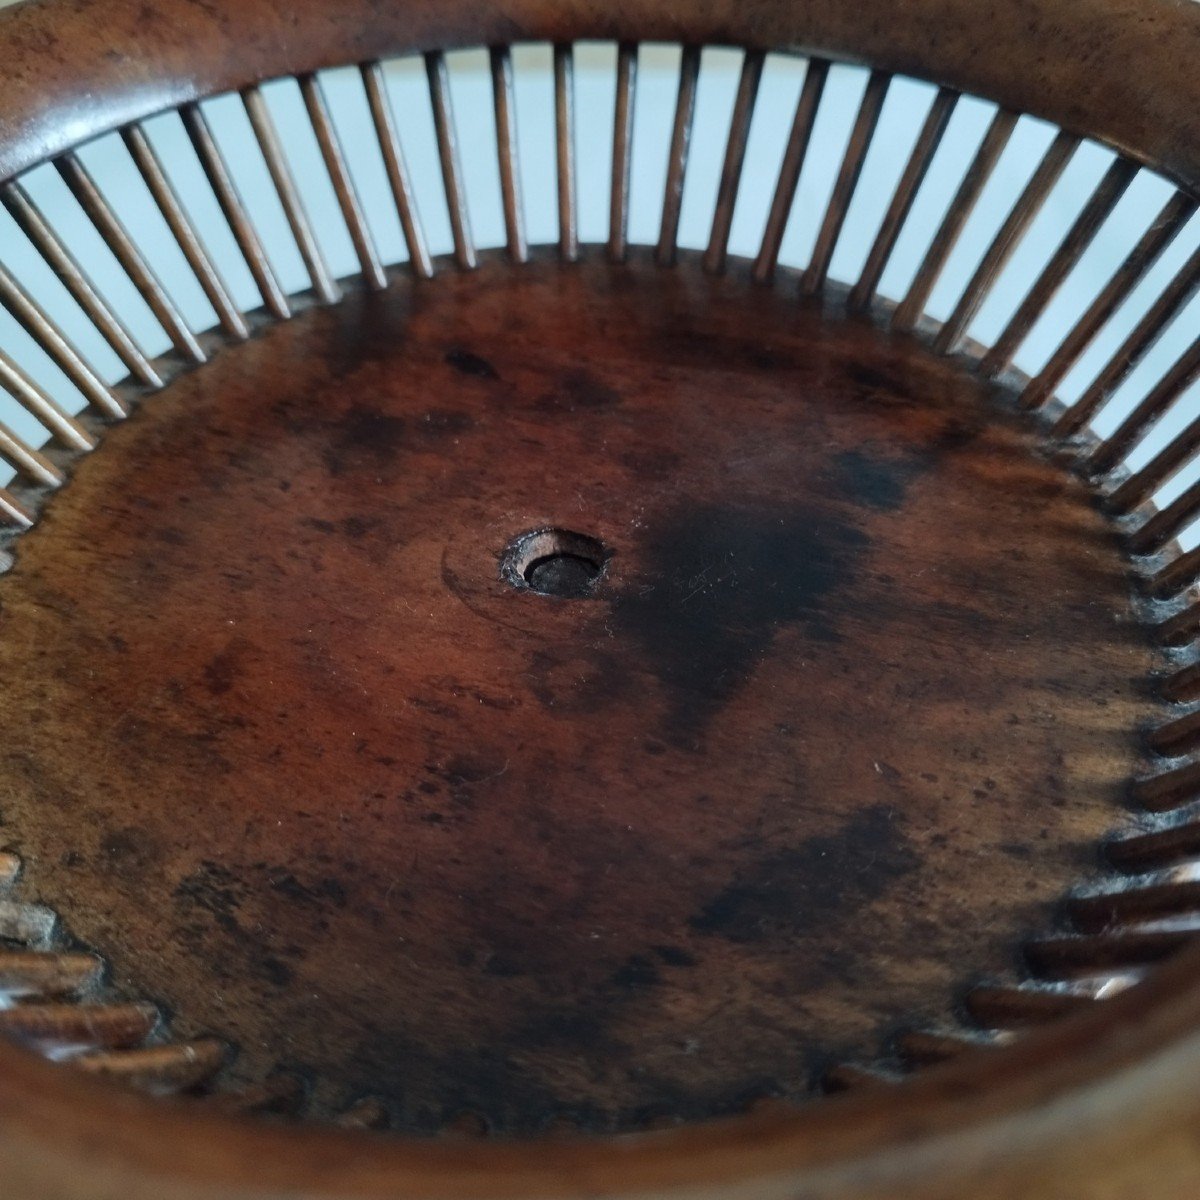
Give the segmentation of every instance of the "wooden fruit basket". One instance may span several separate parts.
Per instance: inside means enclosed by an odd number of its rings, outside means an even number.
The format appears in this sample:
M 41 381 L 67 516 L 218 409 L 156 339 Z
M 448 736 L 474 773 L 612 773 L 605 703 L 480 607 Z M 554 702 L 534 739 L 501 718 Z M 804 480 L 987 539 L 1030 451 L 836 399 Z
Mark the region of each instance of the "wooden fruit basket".
M 0 14 L 1 401 L 37 422 L 35 438 L 0 424 L 0 455 L 15 471 L 0 510 L 0 1194 L 7 1200 L 184 1200 L 383 1197 L 1193 1198 L 1200 1189 L 1200 761 L 1197 554 L 1184 539 L 1199 512 L 1196 311 L 1200 250 L 1176 263 L 1200 197 L 1200 7 L 1184 0 L 922 0 L 912 3 L 459 0 L 32 0 Z M 487 47 L 502 244 L 477 245 L 447 54 Z M 682 47 L 653 245 L 629 229 L 642 46 Z M 546 47 L 556 141 L 551 245 L 526 226 L 513 48 Z M 858 97 L 802 262 L 781 252 L 815 161 L 808 151 L 843 63 L 861 68 Z M 415 110 L 397 100 L 392 60 L 418 64 L 440 165 L 444 255 L 404 148 Z M 863 184 L 893 88 L 910 77 L 933 85 L 898 175 L 885 190 Z M 601 145 L 576 133 L 575 54 L 594 41 L 612 50 L 613 121 Z M 804 67 L 769 176 L 745 169 L 775 61 Z M 1020 251 L 1080 153 L 1112 152 L 1039 262 Z M 922 187 L 972 96 L 996 105 L 943 202 Z M 704 245 L 680 244 L 689 166 L 714 145 L 721 155 Z M 115 138 L 167 241 L 131 218 L 88 154 Z M 745 51 L 727 118 L 698 102 L 712 46 Z M 356 271 L 341 271 L 307 202 L 315 171 L 332 191 Z M 607 237 L 581 234 L 581 171 L 604 163 Z M 1069 320 L 1053 306 L 1075 269 L 1099 253 L 1111 266 Z M 987 188 L 1019 174 L 1020 186 L 986 238 L 972 219 Z M 280 128 L 269 89 L 287 86 L 303 109 L 310 151 Z M 973 268 L 943 311 L 930 303 L 952 257 L 975 238 Z M 837 270 L 855 204 L 877 212 L 849 279 Z M 898 244 L 923 237 L 919 266 L 896 295 L 880 289 Z M 391 243 L 362 195 L 360 154 L 387 183 Z M 1072 397 L 1062 383 L 1127 312 L 1120 337 Z M 1149 179 L 1155 189 L 1126 245 L 1113 213 Z M 1033 116 L 1054 126 L 1032 161 L 1012 152 L 1014 132 Z M 351 69 L 358 124 L 328 101 L 328 71 Z M 1019 295 L 992 336 L 978 322 L 1001 279 Z M 730 240 L 739 212 L 761 198 L 752 254 Z M 1014 365 L 1048 321 L 1054 342 L 1033 371 Z M 245 126 L 236 150 L 215 120 L 214 97 Z M 162 148 L 161 121 L 178 124 L 187 162 Z M 1164 331 L 1184 329 L 1182 350 L 1160 363 Z M 120 268 L 126 290 L 97 282 L 101 260 Z

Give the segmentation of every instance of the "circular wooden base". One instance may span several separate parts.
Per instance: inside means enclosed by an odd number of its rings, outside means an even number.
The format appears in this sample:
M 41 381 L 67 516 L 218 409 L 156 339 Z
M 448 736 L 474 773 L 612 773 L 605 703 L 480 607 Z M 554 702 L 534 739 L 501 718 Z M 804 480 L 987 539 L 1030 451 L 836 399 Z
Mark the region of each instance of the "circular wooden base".
M 485 268 L 303 314 L 179 381 L 108 436 L 28 535 L 0 589 L 0 837 L 26 857 L 29 888 L 110 961 L 119 986 L 165 1004 L 183 1034 L 215 1032 L 239 1048 L 233 1082 L 287 1066 L 311 1073 L 318 1112 L 368 1094 L 386 1097 L 405 1129 L 430 1130 L 470 1110 L 499 1132 L 532 1133 L 563 1116 L 597 1129 L 732 1110 L 759 1094 L 801 1095 L 825 1064 L 876 1054 L 897 1028 L 950 1018 L 963 987 L 1006 969 L 1064 891 L 1087 873 L 1135 766 L 1152 651 L 1132 616 L 1118 543 L 1081 484 L 1038 454 L 1036 432 L 991 392 L 911 341 L 838 320 L 736 277 L 592 263 Z M 503 561 L 514 540 L 547 529 L 596 540 L 604 570 L 575 597 L 518 586 Z

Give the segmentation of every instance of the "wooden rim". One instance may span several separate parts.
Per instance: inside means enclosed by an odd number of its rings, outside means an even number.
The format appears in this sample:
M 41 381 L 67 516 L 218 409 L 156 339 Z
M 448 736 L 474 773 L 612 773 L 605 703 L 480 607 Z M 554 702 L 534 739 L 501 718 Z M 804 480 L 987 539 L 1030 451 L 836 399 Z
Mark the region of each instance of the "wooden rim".
M 255 1126 L 178 1103 L 164 1103 L 115 1091 L 81 1075 L 57 1069 L 11 1046 L 0 1046 L 0 1171 L 25 1194 L 99 1200 L 117 1178 L 127 1200 L 196 1200 L 216 1196 L 393 1197 L 533 1197 L 607 1195 L 882 1197 L 1004 1197 L 1037 1186 L 1047 1195 L 1071 1195 L 1072 1180 L 1103 1177 L 1114 1192 L 1143 1185 L 1151 1161 L 1161 1196 L 1189 1195 L 1197 1164 L 1188 1134 L 1200 1112 L 1193 1083 L 1200 1060 L 1200 951 L 1189 951 L 1142 986 L 1098 1010 L 1027 1037 L 1009 1048 L 940 1068 L 881 1094 L 861 1094 L 823 1103 L 797 1116 L 757 1115 L 687 1129 L 612 1139 L 515 1144 L 376 1138 L 335 1130 Z
M 1200 55 L 1200 9 L 1190 0 L 1032 0 L 1017 6 L 1002 0 L 927 0 L 902 12 L 879 0 L 844 7 L 821 0 L 766 0 L 751 7 L 728 0 L 699 5 L 677 0 L 618 0 L 600 7 L 583 0 L 514 0 L 490 10 L 458 0 L 380 5 L 368 0 L 247 4 L 226 0 L 199 5 L 176 2 L 147 7 L 136 0 L 82 0 L 65 9 L 53 0 L 25 0 L 0 18 L 0 45 L 7 67 L 0 84 L 0 179 L 5 179 L 106 131 L 187 102 L 275 77 L 418 51 L 515 42 L 602 39 L 732 44 L 768 50 L 797 49 L 912 75 L 994 100 L 1006 108 L 1050 119 L 1069 132 L 1096 137 L 1193 191 L 1200 189 L 1200 83 L 1194 66 Z

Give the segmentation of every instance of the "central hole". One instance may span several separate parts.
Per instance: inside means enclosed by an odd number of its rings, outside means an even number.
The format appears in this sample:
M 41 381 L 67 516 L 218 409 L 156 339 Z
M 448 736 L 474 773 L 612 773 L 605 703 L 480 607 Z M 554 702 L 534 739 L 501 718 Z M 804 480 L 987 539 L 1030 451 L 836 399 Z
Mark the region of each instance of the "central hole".
M 590 596 L 604 573 L 609 555 L 602 543 L 590 536 L 561 529 L 542 529 L 521 535 L 511 543 L 502 560 L 502 575 L 513 586 L 547 596 L 578 599 Z
M 589 558 L 567 553 L 549 555 L 535 561 L 524 571 L 524 578 L 532 590 L 548 595 L 577 596 L 586 594 L 591 588 L 599 574 L 600 565 Z

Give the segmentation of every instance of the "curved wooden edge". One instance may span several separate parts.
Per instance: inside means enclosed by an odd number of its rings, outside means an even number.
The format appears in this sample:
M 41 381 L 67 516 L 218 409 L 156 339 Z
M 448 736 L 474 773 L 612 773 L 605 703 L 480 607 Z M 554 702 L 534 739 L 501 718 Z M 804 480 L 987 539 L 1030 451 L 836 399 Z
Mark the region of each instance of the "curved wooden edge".
M 782 1200 L 802 1195 L 808 1200 L 980 1200 L 1153 1194 L 1156 1200 L 1192 1200 L 1200 1179 L 1200 953 L 1200 946 L 1164 967 L 1144 985 L 1081 1016 L 1033 1033 L 1010 1047 L 967 1056 L 903 1084 L 830 1099 L 797 1114 L 762 1114 L 671 1131 L 609 1139 L 498 1143 L 373 1137 L 350 1131 L 255 1125 L 196 1107 L 119 1092 L 6 1045 L 0 1046 L 0 1180 L 6 1200 L 102 1200 L 118 1191 L 124 1200 L 265 1200 L 269 1197 L 359 1200 L 480 1200 L 673 1196 L 685 1200 Z
M 1015 111 L 1041 116 L 1074 133 L 1098 138 L 1198 193 L 1200 184 L 1200 6 L 1190 0 L 927 0 L 898 7 L 890 0 L 762 0 L 752 5 L 736 0 L 506 0 L 505 4 L 479 5 L 468 0 L 281 0 L 153 0 L 27 0 L 0 15 L 0 179 L 7 179 L 90 138 L 182 103 L 270 78 L 426 49 L 516 42 L 597 39 L 730 43 L 765 49 L 796 48 L 915 76 L 990 98 Z

